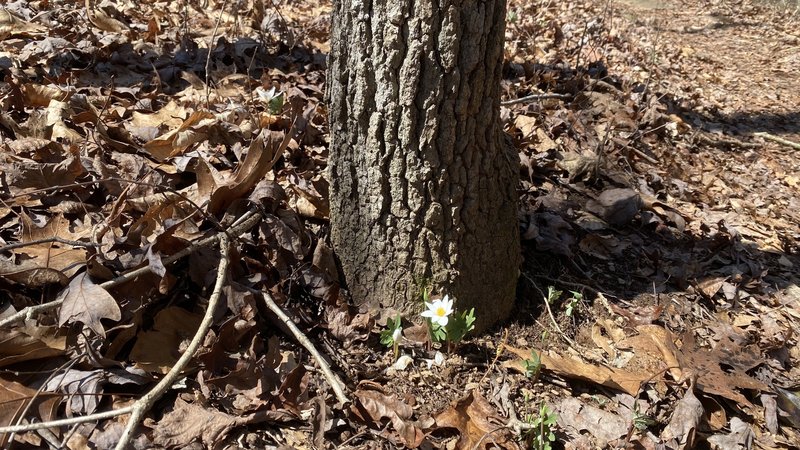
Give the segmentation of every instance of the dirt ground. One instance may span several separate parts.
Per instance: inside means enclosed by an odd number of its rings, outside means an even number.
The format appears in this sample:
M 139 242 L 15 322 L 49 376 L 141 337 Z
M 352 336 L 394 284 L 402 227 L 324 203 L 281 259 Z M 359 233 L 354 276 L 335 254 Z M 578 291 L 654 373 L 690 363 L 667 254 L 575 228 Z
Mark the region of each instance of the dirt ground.
M 350 309 L 328 243 L 326 159 L 328 145 L 324 87 L 330 3 L 316 1 L 232 2 L 90 2 L 18 0 L 0 11 L 0 291 L 0 405 L 0 427 L 129 407 L 175 368 L 195 335 L 199 348 L 148 410 L 130 445 L 135 448 L 370 448 L 481 449 L 496 448 L 789 449 L 800 443 L 800 350 L 797 345 L 800 304 L 800 12 L 794 2 L 633 0 L 572 2 L 509 0 L 501 119 L 520 157 L 520 225 L 524 254 L 515 313 L 506 323 L 449 349 L 429 342 L 418 317 L 404 318 L 397 357 L 380 339 L 387 319 L 378 312 Z M 90 418 L 76 427 L 17 432 L 13 448 L 112 448 L 122 437 L 130 416 Z M 229 257 L 209 247 L 231 228 L 240 232 Z M 225 262 L 231 261 L 225 289 L 213 289 Z M 207 311 L 211 329 L 201 331 Z
M 708 448 L 796 448 L 797 432 L 768 425 L 771 406 L 764 392 L 755 405 L 732 393 L 738 390 L 754 395 L 752 380 L 796 386 L 799 374 L 790 361 L 795 357 L 798 296 L 798 149 L 769 137 L 795 142 L 800 138 L 797 9 L 761 3 L 634 1 L 590 3 L 586 5 L 510 2 L 505 84 L 510 100 L 537 92 L 578 93 L 570 106 L 551 100 L 511 105 L 503 112 L 523 160 L 523 231 L 526 261 L 520 283 L 517 315 L 492 335 L 477 338 L 448 360 L 443 368 L 413 370 L 407 377 L 388 377 L 386 391 L 413 397 L 418 418 L 446 410 L 460 413 L 461 425 L 474 424 L 479 430 L 472 442 L 461 435 L 455 446 L 486 445 L 477 436 L 491 428 L 468 410 L 475 400 L 451 401 L 474 388 L 495 408 L 495 424 L 509 424 L 509 417 L 535 422 L 543 401 L 559 414 L 555 447 Z M 641 385 L 622 395 L 615 379 L 657 367 L 672 374 L 671 387 Z M 524 374 L 519 362 L 529 358 L 528 350 L 557 356 L 536 380 Z M 703 419 L 689 419 L 680 405 L 687 403 L 686 379 L 694 377 Z M 677 345 L 667 352 L 628 342 L 645 336 Z M 618 210 L 631 207 L 629 193 L 613 190 L 633 187 L 646 205 L 626 215 Z M 580 294 L 564 294 L 549 311 L 541 305 L 549 287 Z M 578 298 L 577 314 L 566 316 L 563 297 Z M 684 374 L 664 368 L 672 359 L 673 355 Z M 764 316 L 783 310 L 780 326 Z M 749 424 L 751 442 L 733 417 Z M 523 433 L 525 443 L 537 449 L 535 435 Z M 359 445 L 374 445 L 374 435 L 364 435 Z M 632 372 L 605 372 L 597 367 L 626 368 Z M 588 367 L 563 361 L 580 357 Z M 375 372 L 391 360 L 376 359 Z M 580 79 L 586 74 L 610 85 Z M 446 440 L 449 435 L 440 431 L 431 435 Z M 494 364 L 498 347 L 506 351 Z M 607 432 L 620 425 L 621 435 Z

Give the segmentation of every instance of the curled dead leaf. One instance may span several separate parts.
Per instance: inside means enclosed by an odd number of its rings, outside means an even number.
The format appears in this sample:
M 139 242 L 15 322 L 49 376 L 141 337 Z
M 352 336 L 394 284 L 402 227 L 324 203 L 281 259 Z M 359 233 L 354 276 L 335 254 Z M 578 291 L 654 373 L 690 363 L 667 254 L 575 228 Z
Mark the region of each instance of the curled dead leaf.
M 678 449 L 693 448 L 695 441 L 695 434 L 704 413 L 704 409 L 701 403 L 693 393 L 693 386 L 689 387 L 683 397 L 676 405 L 670 421 L 661 434 L 661 439 L 666 442 L 671 442 L 674 448 Z
M 454 428 L 458 430 L 460 435 L 455 447 L 459 449 L 478 449 L 499 448 L 511 450 L 522 450 L 510 429 L 503 426 L 506 421 L 499 417 L 493 407 L 480 394 L 473 390 L 464 397 L 455 401 L 447 408 L 435 417 L 436 426 L 443 428 Z
M 354 414 L 373 428 L 382 428 L 380 423 L 384 418 L 389 420 L 396 435 L 388 437 L 394 437 L 404 445 L 410 448 L 416 448 L 423 442 L 424 434 L 422 430 L 410 420 L 413 414 L 413 410 L 411 406 L 401 400 L 397 399 L 395 395 L 386 395 L 373 385 L 362 383 L 363 387 L 371 387 L 367 389 L 360 388 L 354 394 L 355 402 L 351 409 Z

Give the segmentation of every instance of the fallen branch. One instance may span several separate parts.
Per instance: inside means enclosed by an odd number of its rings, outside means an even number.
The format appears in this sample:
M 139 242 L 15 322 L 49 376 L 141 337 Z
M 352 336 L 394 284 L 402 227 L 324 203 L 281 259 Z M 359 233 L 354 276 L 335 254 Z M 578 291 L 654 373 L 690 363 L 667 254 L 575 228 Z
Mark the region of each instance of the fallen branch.
M 627 147 L 631 150 L 637 155 L 644 159 L 650 163 L 655 165 L 660 164 L 658 160 L 648 155 L 640 150 L 633 147 Z
M 125 450 L 132 439 L 133 433 L 141 421 L 144 415 L 161 396 L 173 385 L 202 343 L 212 324 L 214 313 L 220 300 L 230 260 L 229 259 L 230 242 L 226 233 L 220 233 L 219 238 L 220 261 L 217 271 L 216 281 L 203 318 L 198 329 L 188 347 L 175 364 L 159 383 L 146 394 L 134 403 L 131 416 L 115 448 L 117 450 Z
M 766 132 L 757 132 L 752 135 L 762 137 L 768 140 L 772 140 L 773 141 L 790 147 L 796 149 L 800 150 L 800 143 L 798 143 L 784 139 Z
M 220 240 L 221 236 L 226 234 L 233 237 L 240 235 L 254 226 L 262 219 L 261 213 L 251 210 L 246 213 L 241 217 L 227 230 L 205 238 L 198 241 L 186 248 L 162 260 L 165 266 L 194 252 L 203 247 L 215 244 Z M 33 317 L 35 314 L 57 308 L 62 304 L 62 300 L 57 300 L 47 303 L 27 307 L 12 315 L 0 320 L 0 327 Z M 105 289 L 109 289 L 129 281 L 144 274 L 148 273 L 153 269 L 148 265 L 123 274 L 116 278 L 100 284 Z
M 549 99 L 568 99 L 572 96 L 568 94 L 548 93 L 541 94 L 534 94 L 507 101 L 503 101 L 499 104 L 502 106 L 508 106 L 516 104 L 523 103 L 531 101 L 535 101 Z
M 307 350 L 318 363 L 323 374 L 327 380 L 337 398 L 338 402 L 342 405 L 349 403 L 349 399 L 344 392 L 342 383 L 313 344 L 294 323 L 291 319 L 267 292 L 257 291 L 247 288 L 247 289 L 261 294 L 268 308 L 285 324 L 292 334 L 295 339 Z
M 761 146 L 761 144 L 746 142 L 735 138 L 722 136 L 716 136 L 709 132 L 698 132 L 693 137 L 697 142 L 717 147 L 722 147 L 726 146 L 730 147 L 751 148 L 757 148 Z

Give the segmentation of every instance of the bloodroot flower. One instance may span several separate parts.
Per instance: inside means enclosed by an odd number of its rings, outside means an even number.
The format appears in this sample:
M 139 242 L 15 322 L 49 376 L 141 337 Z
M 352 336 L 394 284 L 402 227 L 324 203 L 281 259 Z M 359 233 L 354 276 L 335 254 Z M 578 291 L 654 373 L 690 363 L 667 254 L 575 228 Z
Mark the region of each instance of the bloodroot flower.
M 430 318 L 432 323 L 436 323 L 441 327 L 445 327 L 449 320 L 448 316 L 453 313 L 453 302 L 447 294 L 441 300 L 437 300 L 431 303 L 426 302 L 425 304 L 428 309 L 420 314 L 424 317 Z

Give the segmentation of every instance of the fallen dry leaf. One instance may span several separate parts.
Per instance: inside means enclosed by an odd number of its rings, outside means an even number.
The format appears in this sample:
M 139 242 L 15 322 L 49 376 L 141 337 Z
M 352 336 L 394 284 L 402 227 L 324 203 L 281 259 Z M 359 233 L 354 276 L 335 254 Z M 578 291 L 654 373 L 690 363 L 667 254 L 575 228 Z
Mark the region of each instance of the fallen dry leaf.
M 507 421 L 498 416 L 494 408 L 474 390 L 464 397 L 455 401 L 447 408 L 435 417 L 436 426 L 444 428 L 454 428 L 458 430 L 460 437 L 455 446 L 459 449 L 483 449 L 498 448 L 510 450 L 522 449 L 509 429 L 503 426 Z
M 704 409 L 701 403 L 693 393 L 693 388 L 691 385 L 686 391 L 683 398 L 679 400 L 675 406 L 671 419 L 661 434 L 661 440 L 671 443 L 670 448 L 682 449 L 689 448 L 694 448 L 696 432 L 699 426 L 704 413 Z
M 708 437 L 707 440 L 711 450 L 727 450 L 750 449 L 753 447 L 755 436 L 749 424 L 734 416 L 729 423 L 730 433 L 726 434 L 716 434 Z
M 587 432 L 597 439 L 595 443 L 599 446 L 607 445 L 626 435 L 630 426 L 627 420 L 616 414 L 587 404 L 576 398 L 569 397 L 560 401 L 555 407 L 558 414 L 558 424 L 566 430 L 568 434 L 578 436 Z
M 61 396 L 48 393 L 41 393 L 36 389 L 32 389 L 14 381 L 0 379 L 0 426 L 8 426 L 16 424 L 17 420 L 25 409 L 26 405 L 34 399 L 36 399 L 39 418 L 43 421 L 52 420 L 56 413 L 56 409 L 61 401 Z M 0 436 L 0 444 L 6 445 L 9 434 L 5 433 Z
M 626 188 L 612 188 L 604 191 L 598 196 L 596 200 L 589 200 L 586 205 L 587 210 L 596 214 L 613 227 L 621 227 L 630 223 L 639 212 L 643 205 L 642 199 L 638 193 L 632 189 Z
M 655 370 L 651 372 L 635 372 L 586 363 L 575 359 L 563 357 L 534 349 L 540 355 L 542 368 L 568 378 L 581 379 L 625 392 L 631 395 L 637 395 L 641 383 L 652 379 L 661 370 Z M 531 358 L 531 350 L 523 350 L 506 345 L 505 347 L 522 359 L 505 362 L 505 365 L 521 373 L 526 373 L 523 361 Z
M 32 326 L 28 324 L 11 329 L 0 329 L 0 367 L 2 367 L 24 361 L 47 358 L 64 354 L 66 347 L 66 336 L 58 332 L 55 326 Z
M 196 111 L 177 128 L 170 131 L 146 143 L 144 147 L 157 161 L 162 162 L 170 157 L 182 154 L 187 148 L 208 138 L 208 128 L 217 124 L 217 120 L 213 113 L 205 111 Z
M 377 386 L 362 383 L 362 387 L 367 385 L 370 389 L 358 389 L 353 395 L 356 401 L 351 409 L 355 415 L 372 427 L 378 429 L 382 428 L 381 419 L 388 419 L 402 444 L 410 448 L 417 448 L 424 438 L 424 432 L 410 420 L 413 414 L 413 408 L 393 395 L 387 395 L 377 390 Z
M 93 282 L 85 272 L 76 276 L 64 290 L 59 294 L 58 299 L 63 301 L 59 313 L 59 326 L 69 323 L 81 322 L 101 337 L 105 337 L 105 329 L 101 322 L 102 318 L 117 321 L 121 319 L 121 311 L 115 299 L 103 288 Z
M 690 369 L 697 374 L 697 382 L 696 387 L 699 391 L 709 394 L 719 395 L 748 407 L 753 407 L 752 403 L 743 395 L 734 389 L 738 388 L 766 392 L 771 392 L 770 388 L 762 382 L 757 380 L 746 373 L 763 362 L 761 356 L 755 352 L 759 351 L 751 347 L 740 347 L 728 337 L 721 340 L 714 349 L 710 351 L 697 347 L 692 332 L 682 335 L 684 344 L 676 354 L 681 367 Z
M 724 283 L 725 283 L 729 277 L 725 276 L 723 277 L 708 277 L 698 281 L 697 283 L 697 287 L 704 296 L 708 298 L 713 298 L 716 293 L 722 288 Z
M 167 307 L 156 314 L 152 329 L 139 332 L 136 342 L 131 350 L 130 359 L 136 363 L 138 367 L 151 372 L 167 373 L 179 358 L 181 350 L 195 334 L 202 318 L 180 307 Z
M 46 28 L 40 25 L 29 22 L 13 14 L 7 8 L 2 8 L 0 11 L 0 40 L 4 40 L 11 36 L 24 37 L 31 37 L 37 34 L 46 33 Z
M 214 409 L 185 401 L 178 397 L 171 411 L 167 412 L 156 424 L 153 430 L 153 439 L 156 444 L 168 448 L 183 448 L 198 440 L 208 448 L 212 448 L 224 440 L 225 436 L 235 427 L 245 425 L 253 421 L 251 416 L 235 416 L 223 413 Z
M 265 129 L 251 144 L 244 160 L 236 169 L 230 179 L 221 184 L 212 192 L 210 201 L 209 210 L 214 213 L 222 211 L 229 206 L 232 201 L 242 197 L 256 186 L 272 168 L 283 153 L 290 141 L 292 133 L 272 132 Z

